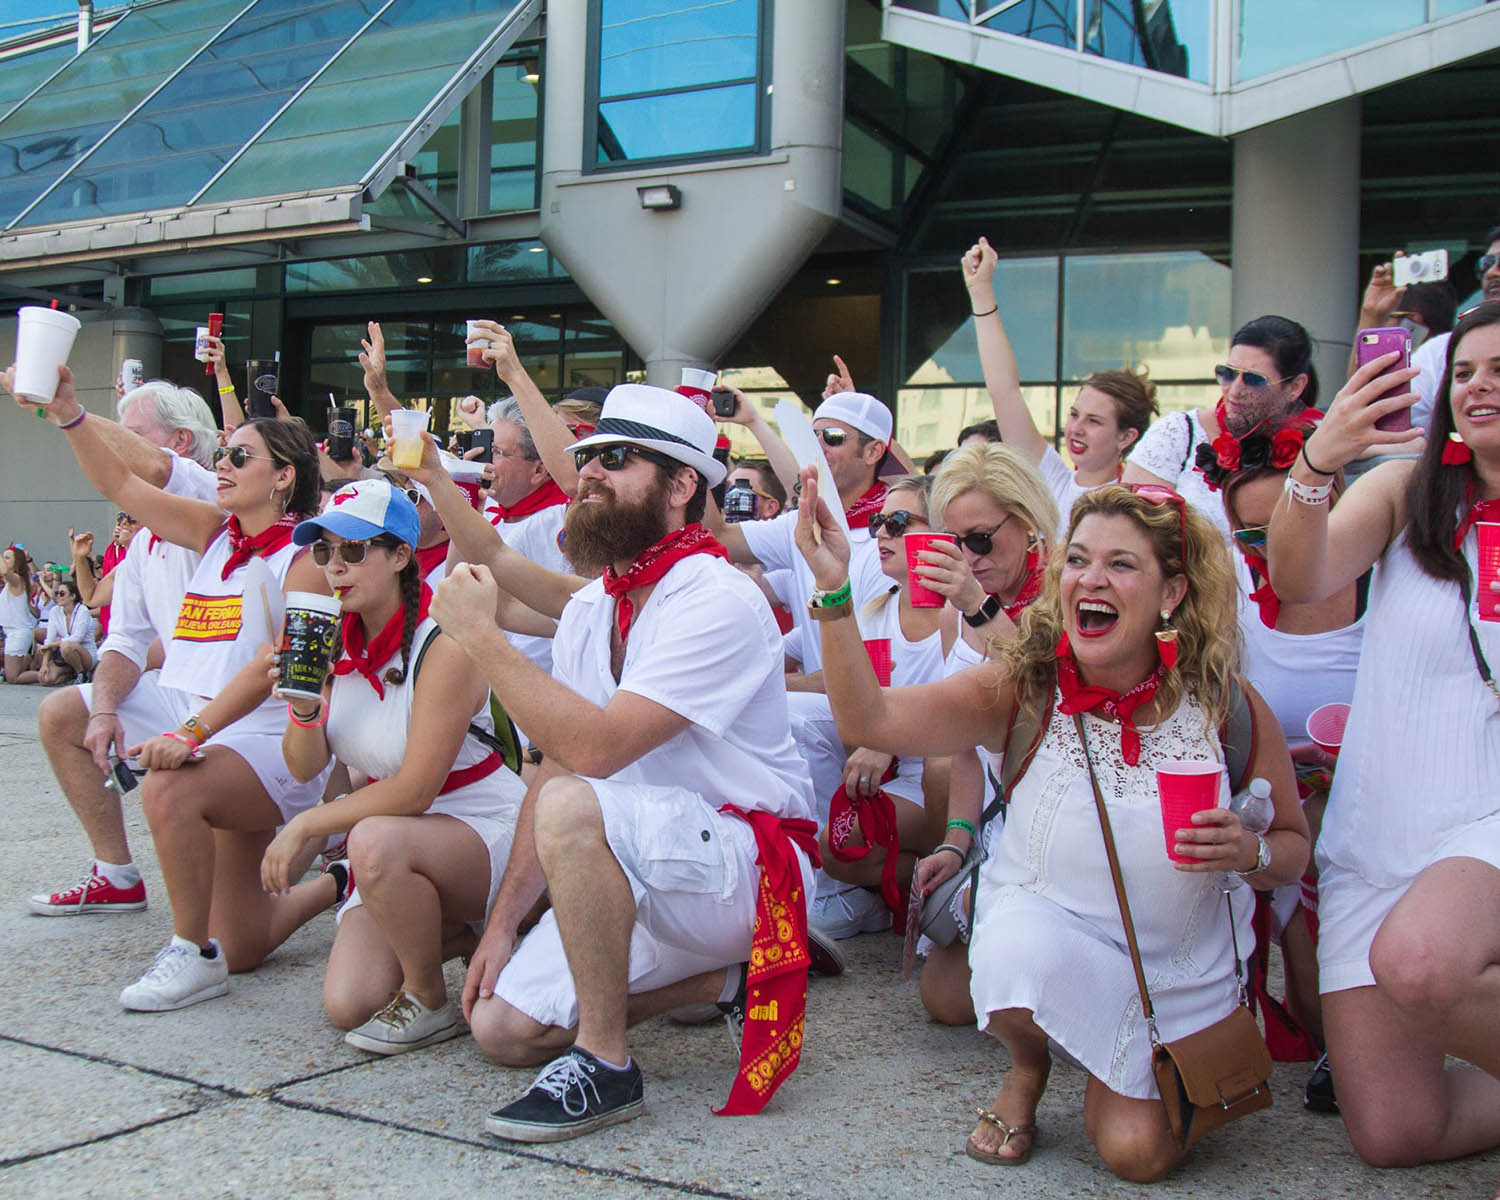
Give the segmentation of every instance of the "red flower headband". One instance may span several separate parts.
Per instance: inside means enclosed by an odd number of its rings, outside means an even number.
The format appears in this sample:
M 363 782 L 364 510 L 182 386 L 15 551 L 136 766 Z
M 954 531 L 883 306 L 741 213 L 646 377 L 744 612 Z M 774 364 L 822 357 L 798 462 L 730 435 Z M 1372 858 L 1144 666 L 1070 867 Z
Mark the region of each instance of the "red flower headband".
M 1237 438 L 1228 430 L 1225 405 L 1221 398 L 1215 412 L 1222 432 L 1209 444 L 1199 444 L 1195 464 L 1211 491 L 1217 491 L 1229 475 L 1237 471 L 1269 467 L 1280 470 L 1289 469 L 1295 461 L 1304 442 L 1324 414 L 1310 406 L 1286 421 L 1272 432 L 1268 432 L 1264 420 Z

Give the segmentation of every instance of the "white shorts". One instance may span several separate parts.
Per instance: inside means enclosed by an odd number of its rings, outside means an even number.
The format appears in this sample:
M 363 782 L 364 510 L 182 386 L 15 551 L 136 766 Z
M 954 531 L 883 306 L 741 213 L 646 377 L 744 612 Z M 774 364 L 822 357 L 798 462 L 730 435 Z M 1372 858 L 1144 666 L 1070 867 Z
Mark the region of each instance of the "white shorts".
M 719 813 L 697 794 L 684 789 L 587 779 L 599 801 L 607 842 L 628 880 L 638 909 L 629 947 L 628 990 L 632 995 L 657 989 L 699 974 L 748 960 L 753 936 L 759 876 L 757 843 L 750 825 L 736 817 Z M 578 1022 L 577 996 L 554 914 L 550 909 L 519 945 L 497 980 L 495 995 L 543 1025 L 572 1029 Z M 813 895 L 811 866 L 798 850 L 805 897 Z
M 24 657 L 30 654 L 34 644 L 34 638 L 33 631 L 25 628 L 7 627 L 4 630 L 4 655 L 10 657 Z
M 1388 887 L 1373 885 L 1352 868 L 1345 867 L 1318 855 L 1318 947 L 1319 991 L 1324 994 L 1376 984 L 1368 956 L 1378 931 L 1398 901 L 1405 895 L 1415 877 Z M 1479 859 L 1500 870 L 1500 817 L 1492 817 L 1465 828 L 1441 844 L 1433 862 L 1460 857 Z
M 284 822 L 320 801 L 331 763 L 314 780 L 299 784 L 291 775 L 282 753 L 281 740 L 285 725 L 284 709 L 263 704 L 244 718 L 212 736 L 205 745 L 228 748 L 245 761 L 278 808 Z M 135 745 L 177 727 L 188 716 L 208 702 L 205 698 L 160 685 L 160 671 L 143 672 L 134 687 L 118 703 L 116 712 L 124 731 L 127 745 Z M 81 684 L 77 689 L 86 709 L 91 710 L 91 684 Z

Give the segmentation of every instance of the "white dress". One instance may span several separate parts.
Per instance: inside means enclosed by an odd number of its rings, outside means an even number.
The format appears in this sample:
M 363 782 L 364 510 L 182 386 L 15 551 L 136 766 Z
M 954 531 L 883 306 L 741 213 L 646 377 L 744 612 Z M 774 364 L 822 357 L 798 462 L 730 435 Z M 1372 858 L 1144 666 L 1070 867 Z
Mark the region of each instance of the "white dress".
M 340 761 L 374 781 L 396 776 L 405 758 L 416 679 L 411 669 L 401 684 L 384 683 L 385 695 L 383 700 L 358 672 L 333 677 L 326 734 L 331 753 Z M 435 797 L 427 812 L 452 816 L 473 829 L 487 847 L 490 865 L 488 912 L 503 874 L 513 840 L 525 785 L 518 776 L 502 765 L 487 776 Z M 485 761 L 494 751 L 471 733 L 465 737 L 452 769 L 459 770 Z M 413 635 L 411 662 L 416 663 L 419 650 L 439 629 L 430 616 L 420 623 Z M 487 732 L 494 732 L 487 696 L 472 721 Z M 359 903 L 357 887 L 341 911 Z
M 1007 819 L 980 871 L 975 928 L 970 945 L 971 993 L 980 1029 L 988 1025 L 990 1012 L 1025 1008 L 1061 1050 L 1118 1094 L 1147 1100 L 1159 1095 L 1150 1069 L 1151 1047 L 1112 882 L 1083 752 L 1072 718 L 1055 712 L 1030 768 L 1014 788 Z M 1178 872 L 1167 857 L 1153 765 L 1171 759 L 1223 759 L 1216 731 L 1191 697 L 1153 729 L 1142 729 L 1140 762 L 1131 768 L 1121 758 L 1119 726 L 1087 714 L 1084 719 L 1095 768 L 1106 801 L 1161 1036 L 1168 1041 L 1193 1033 L 1228 1015 L 1237 1002 L 1234 955 L 1221 874 Z M 1251 892 L 1238 886 L 1232 897 L 1241 953 L 1253 949 Z M 1221 788 L 1221 804 L 1228 801 L 1227 780 Z
M 1163 479 L 1203 516 L 1210 520 L 1223 536 L 1227 545 L 1231 543 L 1231 531 L 1220 493 L 1210 490 L 1203 474 L 1196 469 L 1197 447 L 1210 440 L 1194 411 L 1189 413 L 1173 412 L 1161 416 L 1147 429 L 1128 456 L 1127 462 Z

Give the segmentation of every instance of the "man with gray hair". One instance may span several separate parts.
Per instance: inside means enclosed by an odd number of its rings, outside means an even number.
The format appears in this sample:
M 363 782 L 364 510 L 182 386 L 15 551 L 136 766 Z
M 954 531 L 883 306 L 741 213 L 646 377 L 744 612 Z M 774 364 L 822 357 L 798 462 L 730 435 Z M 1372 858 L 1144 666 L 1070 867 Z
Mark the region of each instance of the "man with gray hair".
M 136 911 L 146 908 L 145 888 L 128 846 L 121 802 L 121 786 L 133 786 L 124 749 L 160 732 L 150 713 L 137 713 L 131 699 L 156 640 L 170 638 L 183 595 L 200 556 L 156 537 L 147 528 L 138 535 L 113 575 L 112 616 L 92 682 L 54 692 L 42 703 L 38 720 L 40 737 L 56 777 L 91 843 L 94 860 L 82 882 L 62 891 L 31 896 L 29 907 L 39 915 L 60 916 Z M 218 435 L 211 411 L 198 392 L 156 379 L 122 396 L 118 405 L 119 424 L 95 417 L 105 438 L 135 474 L 170 493 L 215 502 L 217 479 L 210 467 Z

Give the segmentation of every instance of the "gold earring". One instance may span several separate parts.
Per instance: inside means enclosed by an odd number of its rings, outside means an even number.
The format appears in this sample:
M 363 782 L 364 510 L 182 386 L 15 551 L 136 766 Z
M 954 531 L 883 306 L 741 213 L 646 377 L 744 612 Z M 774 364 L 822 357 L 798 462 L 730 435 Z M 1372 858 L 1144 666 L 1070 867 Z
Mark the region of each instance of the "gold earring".
M 1158 655 L 1163 666 L 1170 671 L 1175 667 L 1178 655 L 1178 630 L 1170 624 L 1171 610 L 1163 609 L 1160 613 L 1162 628 L 1155 633 Z

